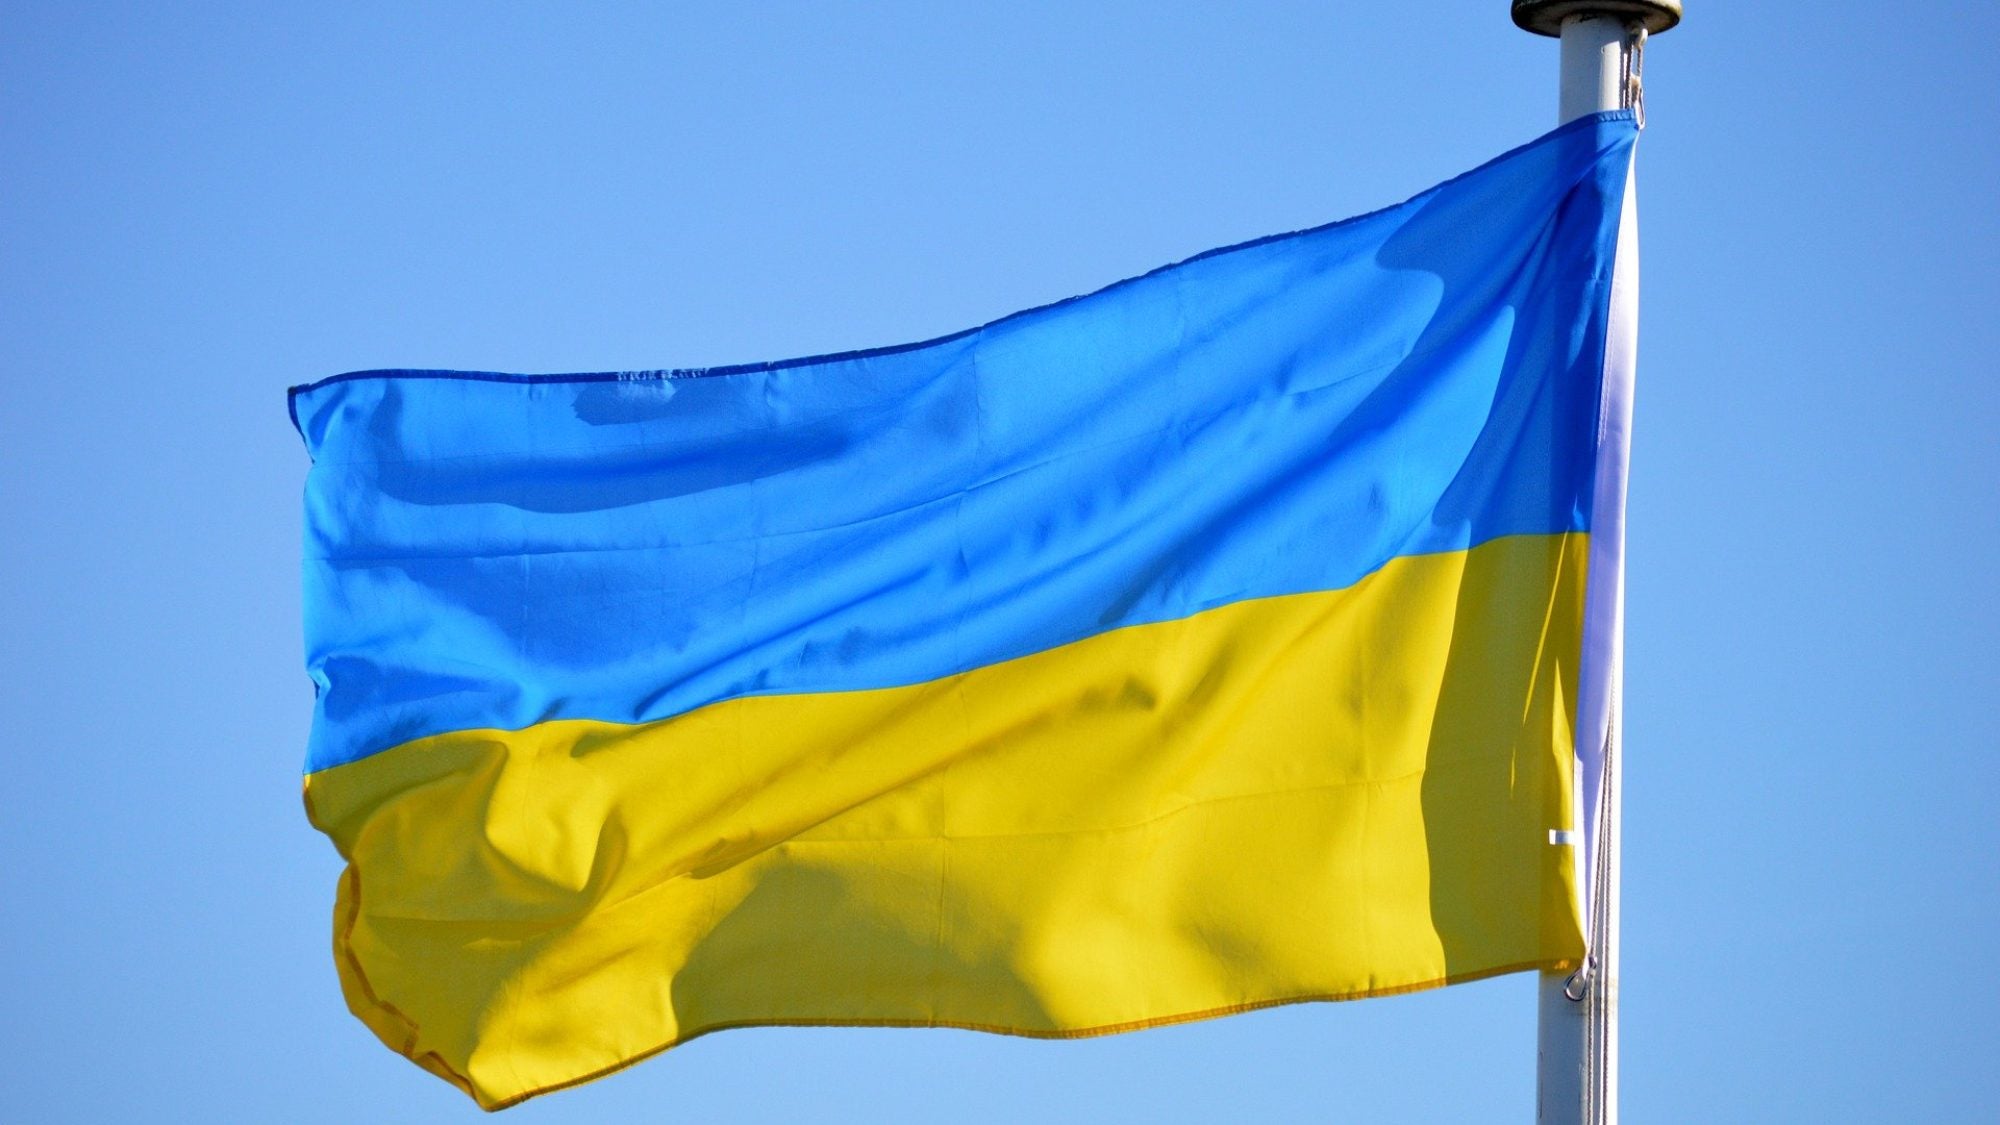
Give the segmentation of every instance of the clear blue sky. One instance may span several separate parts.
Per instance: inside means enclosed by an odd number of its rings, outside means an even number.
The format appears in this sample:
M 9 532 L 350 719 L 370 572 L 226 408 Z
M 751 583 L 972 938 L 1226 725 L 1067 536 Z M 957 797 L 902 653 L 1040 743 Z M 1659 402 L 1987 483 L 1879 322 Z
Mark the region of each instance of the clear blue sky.
M 348 369 L 398 365 L 548 371 L 714 365 L 923 339 L 1091 288 L 1210 247 L 1394 203 L 1547 129 L 1554 117 L 1556 48 L 1511 27 L 1504 0 L 1387 4 L 1244 4 L 348 5 L 6 5 L 0 28 L 0 389 L 0 1117 L 22 1120 L 472 1120 L 471 1102 L 379 1045 L 343 1008 L 328 949 L 336 854 L 304 821 L 297 788 L 310 700 L 298 639 L 299 492 L 307 461 L 285 417 L 284 387 Z M 1700 2 L 1648 55 L 1650 128 L 1639 149 L 1645 260 L 1630 579 L 1624 1107 L 1631 1122 L 1967 1120 L 2000 1104 L 2000 847 L 2000 498 L 1999 73 L 1988 4 Z M 1300 1007 L 1072 1044 L 939 1031 L 741 1031 L 706 1038 L 607 1080 L 509 1110 L 510 1121 L 1526 1120 L 1533 1100 L 1533 982 L 1521 976 L 1403 998 Z

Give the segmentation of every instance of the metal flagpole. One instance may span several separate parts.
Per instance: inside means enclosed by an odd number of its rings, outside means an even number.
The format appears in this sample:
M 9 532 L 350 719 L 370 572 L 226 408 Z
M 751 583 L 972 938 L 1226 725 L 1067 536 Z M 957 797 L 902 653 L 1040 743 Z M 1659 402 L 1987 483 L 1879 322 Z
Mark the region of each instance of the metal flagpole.
M 1544 973 L 1538 991 L 1537 1122 L 1541 1125 L 1613 1125 L 1617 1119 L 1617 1030 L 1620 794 L 1619 719 L 1614 709 L 1607 719 L 1593 870 L 1578 873 L 1591 884 L 1591 917 L 1586 920 L 1589 954 L 1585 967 L 1574 974 Z M 1518 27 L 1561 39 L 1559 123 L 1604 110 L 1638 107 L 1638 55 L 1646 35 L 1665 31 L 1680 22 L 1681 0 L 1512 0 L 1512 16 Z M 1618 254 L 1626 259 L 1637 245 L 1630 230 L 1634 216 L 1629 186 Z M 1631 349 L 1635 342 L 1627 308 L 1627 323 L 1610 329 L 1625 339 L 1608 341 L 1607 363 L 1613 348 Z M 1629 285 L 1636 283 L 1636 263 L 1627 260 L 1618 271 Z M 1609 707 L 1616 708 L 1619 672 L 1614 662 Z M 1612 602 L 1622 617 L 1622 593 Z

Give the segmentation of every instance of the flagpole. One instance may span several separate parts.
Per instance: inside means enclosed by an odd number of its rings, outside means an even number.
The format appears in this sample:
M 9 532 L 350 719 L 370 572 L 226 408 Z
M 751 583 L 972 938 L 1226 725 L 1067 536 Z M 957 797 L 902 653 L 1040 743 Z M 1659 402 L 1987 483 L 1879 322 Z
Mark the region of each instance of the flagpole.
M 1586 919 L 1590 959 L 1578 973 L 1543 973 L 1538 988 L 1537 1125 L 1616 1125 L 1618 1097 L 1619 856 L 1621 809 L 1618 715 L 1608 716 L 1593 869 L 1578 873 L 1593 886 L 1591 918 Z M 1636 54 L 1647 35 L 1665 31 L 1680 22 L 1681 0 L 1512 0 L 1513 21 L 1525 30 L 1561 39 L 1559 123 L 1600 111 L 1634 107 L 1638 99 Z M 1612 690 L 1615 698 L 1617 670 L 1614 663 Z M 1621 252 L 1632 243 L 1621 237 Z M 1616 611 L 1622 616 L 1622 594 Z M 1628 196 L 1626 219 L 1632 215 Z

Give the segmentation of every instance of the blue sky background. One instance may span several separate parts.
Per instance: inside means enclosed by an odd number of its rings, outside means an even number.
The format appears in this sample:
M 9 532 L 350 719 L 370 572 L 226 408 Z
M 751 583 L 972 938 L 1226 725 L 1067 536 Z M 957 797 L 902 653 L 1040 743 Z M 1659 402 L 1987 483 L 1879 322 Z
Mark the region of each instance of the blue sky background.
M 336 854 L 305 822 L 297 791 L 310 698 L 299 642 L 299 493 L 307 461 L 285 417 L 284 387 L 347 369 L 400 365 L 540 371 L 713 365 L 902 342 L 952 331 L 1220 245 L 1398 202 L 1553 125 L 1556 46 L 1513 29 L 1503 0 L 1391 4 L 1218 4 L 184 5 L 0 4 L 0 823 L 0 1117 L 18 1120 L 471 1121 L 471 1102 L 379 1045 L 343 1008 L 328 949 Z M 1640 148 L 1645 273 L 1631 535 L 1623 1080 L 1629 1122 L 1968 1120 L 2000 1104 L 2000 857 L 2000 597 L 2000 308 L 2000 72 L 1986 3 L 1700 3 L 1648 53 L 1650 128 Z M 706 1038 L 607 1080 L 509 1110 L 509 1121 L 1527 1120 L 1533 1103 L 1534 985 L 1518 976 L 1398 999 L 1299 1007 L 1086 1042 L 1051 1044 L 948 1031 L 742 1031 Z

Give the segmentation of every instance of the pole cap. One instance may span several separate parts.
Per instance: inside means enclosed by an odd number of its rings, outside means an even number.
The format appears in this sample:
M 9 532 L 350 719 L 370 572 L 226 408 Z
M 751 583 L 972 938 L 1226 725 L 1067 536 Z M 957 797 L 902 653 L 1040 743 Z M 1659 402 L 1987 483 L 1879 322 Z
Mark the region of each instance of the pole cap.
M 1657 34 L 1672 28 L 1681 21 L 1683 10 L 1682 0 L 1513 0 L 1511 10 L 1513 21 L 1524 30 L 1552 37 L 1560 37 L 1562 24 L 1571 17 L 1608 17 L 1643 26 L 1648 34 Z

